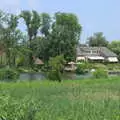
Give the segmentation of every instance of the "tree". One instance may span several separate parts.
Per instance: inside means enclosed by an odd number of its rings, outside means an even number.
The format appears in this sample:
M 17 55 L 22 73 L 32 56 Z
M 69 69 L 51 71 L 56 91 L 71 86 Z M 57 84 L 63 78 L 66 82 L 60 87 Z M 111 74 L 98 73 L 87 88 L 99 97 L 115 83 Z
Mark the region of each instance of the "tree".
M 46 13 L 42 13 L 41 16 L 41 32 L 46 38 L 49 34 L 51 25 L 51 19 L 50 15 Z
M 105 35 L 104 37 L 102 32 L 96 32 L 98 33 L 94 33 L 94 35 L 88 38 L 88 42 L 89 46 L 96 47 L 94 46 L 100 47 L 101 46 L 105 46 L 105 48 L 108 44 L 108 42 L 105 37 Z
M 17 28 L 18 22 L 18 16 L 11 14 L 5 13 L 1 11 L 0 12 L 0 22 L 1 26 L 0 31 L 0 49 L 4 54 L 4 56 L 1 56 L 1 63 L 3 62 L 2 57 L 4 60 L 4 64 L 10 66 L 15 67 L 16 65 L 16 63 L 17 59 L 24 55 L 27 50 L 26 51 L 26 46 L 23 45 L 24 42 L 26 38 L 21 31 Z M 28 63 L 28 60 L 27 61 Z
M 55 19 L 52 25 L 52 31 L 49 37 L 49 45 L 50 51 L 49 49 L 49 54 L 53 56 L 53 57 L 59 55 L 63 54 L 64 58 L 68 61 L 75 60 L 76 56 L 76 49 L 78 42 L 80 38 L 81 29 L 81 25 L 78 22 L 78 17 L 77 19 L 76 15 L 69 13 L 63 13 L 57 12 L 59 13 L 56 13 L 54 17 L 55 17 Z
M 40 29 L 42 36 L 37 37 L 37 39 L 33 41 L 32 40 L 33 48 L 35 50 L 33 50 L 37 57 L 41 58 L 42 59 L 47 62 L 51 56 L 52 57 L 58 56 L 62 54 L 64 56 L 65 60 L 69 61 L 77 59 L 76 58 L 76 49 L 78 42 L 80 38 L 81 29 L 81 25 L 78 23 L 78 19 L 77 18 L 74 14 L 66 13 L 56 13 L 54 17 L 54 20 L 52 20 L 48 14 L 45 13 L 41 14 L 41 25 Z M 52 22 L 53 21 L 55 22 Z
M 33 48 L 32 50 L 32 43 L 31 45 L 32 40 L 35 40 L 39 29 L 41 24 L 41 22 L 40 15 L 35 11 L 29 12 L 31 11 L 22 11 L 20 15 L 20 17 L 22 17 L 23 18 L 25 22 L 27 27 L 27 31 L 29 39 L 29 47 L 32 52 Z M 29 63 L 31 66 L 32 68 L 33 62 L 32 56 L 33 56 L 31 52 L 29 55 Z
M 6 21 L 6 15 L 1 9 L 0 12 L 0 31 L 3 27 L 3 25 Z
M 35 54 L 34 55 L 39 58 L 43 60 L 45 62 L 46 62 L 50 59 L 48 58 L 52 55 L 49 55 L 49 45 L 48 47 L 50 35 L 51 24 L 52 20 L 49 14 L 45 13 L 42 13 L 41 16 L 41 25 L 40 30 L 41 36 L 39 36 L 32 42 L 33 46 L 33 50 Z
M 0 43 L 3 47 L 3 49 L 6 55 L 6 63 L 8 66 L 12 66 L 10 65 L 15 64 L 15 57 L 17 50 L 17 44 L 19 37 L 19 31 L 17 30 L 18 18 L 18 17 L 12 14 L 7 14 L 3 13 L 5 14 L 4 17 L 4 24 L 2 24 L 2 26 L 0 34 Z
M 48 50 L 47 52 L 46 49 L 48 46 L 48 41 L 43 37 L 38 37 L 33 41 L 32 42 L 33 49 L 34 55 L 34 56 L 39 58 L 43 60 L 45 62 L 47 59 L 48 61 L 48 53 L 47 55 Z
M 33 64 L 33 57 L 34 55 L 42 59 L 47 63 L 50 58 L 51 57 L 55 57 L 61 55 L 63 55 L 66 61 L 67 60 L 68 61 L 75 60 L 76 56 L 76 49 L 78 42 L 80 38 L 81 29 L 81 25 L 78 23 L 78 19 L 76 15 L 69 13 L 61 13 L 59 12 L 54 15 L 54 18 L 51 18 L 49 14 L 45 13 L 39 14 L 35 11 L 22 11 L 20 15 L 18 16 L 10 14 L 4 14 L 1 10 L 0 12 L 0 43 L 2 50 L 4 47 L 4 50 L 6 54 L 7 61 L 7 65 L 15 65 L 16 57 L 18 60 L 18 52 L 22 57 L 25 55 L 30 57 L 28 59 L 27 57 L 27 62 L 32 68 Z M 24 39 L 23 36 L 22 32 L 17 28 L 19 18 L 23 19 L 26 25 L 27 29 L 27 37 L 26 41 L 21 41 Z M 30 50 L 25 50 L 27 48 Z M 30 52 L 25 52 L 25 51 L 29 51 Z M 21 54 L 23 53 L 24 55 Z
M 108 48 L 112 50 L 112 51 L 118 55 L 118 59 L 120 60 L 120 41 L 118 40 L 114 41 L 113 40 L 110 44 L 109 42 Z

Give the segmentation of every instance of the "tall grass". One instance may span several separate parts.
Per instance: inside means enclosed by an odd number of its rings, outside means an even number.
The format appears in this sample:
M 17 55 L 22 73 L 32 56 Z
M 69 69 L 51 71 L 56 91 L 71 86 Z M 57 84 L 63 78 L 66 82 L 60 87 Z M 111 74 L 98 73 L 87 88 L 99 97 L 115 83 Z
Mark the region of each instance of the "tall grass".
M 118 78 L 111 78 L 107 79 L 90 80 L 72 81 L 64 81 L 61 83 L 45 81 L 45 82 L 28 82 L 8 83 L 1 83 L 0 86 L 0 118 L 3 120 L 120 120 L 120 79 Z

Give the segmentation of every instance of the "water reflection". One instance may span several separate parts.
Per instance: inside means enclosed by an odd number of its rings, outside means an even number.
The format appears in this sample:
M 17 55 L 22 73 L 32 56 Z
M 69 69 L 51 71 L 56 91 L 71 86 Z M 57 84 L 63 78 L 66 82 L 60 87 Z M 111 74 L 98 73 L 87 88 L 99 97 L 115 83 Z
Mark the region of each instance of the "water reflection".
M 44 80 L 46 78 L 45 75 L 46 74 L 40 73 L 21 73 L 20 76 L 20 80 Z

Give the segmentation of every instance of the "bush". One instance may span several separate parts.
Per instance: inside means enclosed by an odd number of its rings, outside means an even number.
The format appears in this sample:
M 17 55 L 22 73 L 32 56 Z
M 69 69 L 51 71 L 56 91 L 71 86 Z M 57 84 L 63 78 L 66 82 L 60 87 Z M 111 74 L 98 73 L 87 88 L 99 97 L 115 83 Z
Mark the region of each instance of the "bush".
M 106 65 L 105 65 L 101 63 L 93 63 L 92 68 L 93 69 L 104 69 L 102 70 L 107 69 Z
M 83 64 L 79 64 L 77 65 L 76 74 L 85 74 L 86 73 L 88 68 L 88 64 L 86 63 L 81 63 Z
M 49 63 L 49 69 L 50 67 L 48 75 L 48 79 L 52 80 L 56 80 L 60 82 L 62 80 L 61 76 L 62 78 L 62 75 L 64 67 L 64 61 L 65 63 L 64 58 L 61 54 L 60 56 L 55 56 L 57 57 L 50 58 Z
M 19 78 L 19 72 L 13 69 L 8 68 L 6 69 L 1 69 L 0 72 L 0 80 L 15 80 Z
M 51 80 L 56 81 L 56 80 L 60 82 L 61 80 L 61 73 L 57 71 L 53 70 L 49 72 L 48 71 L 48 76 L 49 80 Z
M 120 64 L 118 63 L 113 63 L 105 65 L 107 66 L 108 70 L 120 70 Z
M 106 72 L 104 69 L 98 69 L 94 72 L 93 73 L 93 77 L 96 78 L 107 78 L 108 76 L 107 70 Z
M 18 70 L 21 74 L 21 72 L 26 72 L 26 69 L 25 69 L 21 67 L 17 68 L 17 72 Z

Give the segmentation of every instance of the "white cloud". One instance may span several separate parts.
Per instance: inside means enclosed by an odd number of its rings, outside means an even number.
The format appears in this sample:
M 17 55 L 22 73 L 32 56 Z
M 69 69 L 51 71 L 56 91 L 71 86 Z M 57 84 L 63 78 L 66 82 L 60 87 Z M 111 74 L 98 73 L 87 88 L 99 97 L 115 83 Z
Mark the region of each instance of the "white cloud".
M 13 13 L 18 13 L 20 10 L 20 0 L 1 0 L 0 3 L 0 9 L 1 9 L 8 12 Z

